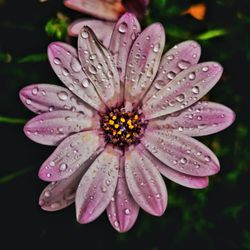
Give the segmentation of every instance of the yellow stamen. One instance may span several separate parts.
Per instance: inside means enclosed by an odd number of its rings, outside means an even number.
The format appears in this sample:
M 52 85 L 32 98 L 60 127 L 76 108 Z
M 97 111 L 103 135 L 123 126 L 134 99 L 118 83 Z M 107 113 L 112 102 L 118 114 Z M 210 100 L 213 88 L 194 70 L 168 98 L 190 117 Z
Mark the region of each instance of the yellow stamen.
M 113 135 L 116 135 L 117 132 L 114 130 L 113 133 Z
M 130 136 L 129 132 L 127 135 L 126 133 L 126 138 L 129 138 Z
M 129 129 L 133 129 L 135 127 L 133 125 L 129 125 Z
M 113 120 L 109 120 L 109 124 L 112 125 L 114 124 L 114 121 Z
M 138 115 L 135 115 L 134 118 L 136 120 L 138 120 Z
M 116 133 L 120 135 L 122 134 L 122 131 L 120 130 Z
M 120 120 L 123 124 L 126 120 L 122 117 L 121 116 Z
M 119 124 L 115 124 L 114 126 L 116 129 L 119 128 Z
M 114 120 L 118 119 L 117 118 L 115 115 L 111 118 Z
M 128 120 L 127 123 L 129 126 L 133 123 L 132 122 L 131 120 Z

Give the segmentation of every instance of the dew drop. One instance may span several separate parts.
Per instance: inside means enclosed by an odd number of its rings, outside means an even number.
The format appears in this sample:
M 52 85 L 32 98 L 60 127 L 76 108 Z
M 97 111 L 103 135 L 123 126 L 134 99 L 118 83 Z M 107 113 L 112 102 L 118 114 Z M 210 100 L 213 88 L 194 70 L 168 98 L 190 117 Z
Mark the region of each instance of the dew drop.
M 69 71 L 65 68 L 62 69 L 62 73 L 64 76 L 68 76 L 69 75 Z
M 198 86 L 194 86 L 192 89 L 192 92 L 195 94 L 199 94 L 200 90 L 199 92 L 199 87 Z
M 49 112 L 52 112 L 54 110 L 54 106 L 50 106 L 49 108 Z
M 118 221 L 114 221 L 114 225 L 115 227 L 119 227 L 119 222 Z
M 184 101 L 185 97 L 185 95 L 183 94 L 181 94 L 176 97 L 176 101 L 180 102 L 180 103 Z
M 125 209 L 124 210 L 124 214 L 127 215 L 131 214 L 131 209 L 127 208 Z
M 157 193 L 156 196 L 157 199 L 160 199 L 161 198 L 161 194 L 159 193 Z
M 53 203 L 49 206 L 53 209 L 55 209 L 59 208 L 60 204 L 56 202 L 54 203 Z
M 37 95 L 37 94 L 39 90 L 37 87 L 35 87 L 32 89 L 32 93 L 33 95 Z
M 51 177 L 51 174 L 49 173 L 48 172 L 46 176 L 49 178 Z
M 88 32 L 84 31 L 81 33 L 82 38 L 87 39 L 89 36 Z
M 160 49 L 160 44 L 158 42 L 153 48 L 153 52 L 156 53 L 158 53 Z
M 90 65 L 89 68 L 88 68 L 90 73 L 95 75 L 97 72 L 97 71 L 94 65 Z
M 82 85 L 83 87 L 87 88 L 89 85 L 89 80 L 87 78 L 83 80 Z
M 191 72 L 191 74 L 190 72 L 188 76 L 189 80 L 193 80 L 197 77 L 196 76 L 195 72 Z
M 107 188 L 104 186 L 102 186 L 101 190 L 103 193 L 107 192 Z
M 180 159 L 180 163 L 182 164 L 186 164 L 187 163 L 187 159 L 183 157 L 183 158 Z
M 205 156 L 205 160 L 206 162 L 210 162 L 211 161 L 211 157 L 209 156 Z
M 74 58 L 73 58 L 71 62 L 71 67 L 74 72 L 80 72 L 82 68 L 81 69 L 81 65 L 78 59 Z
M 49 191 L 45 191 L 44 196 L 46 197 L 50 197 L 51 193 Z
M 62 91 L 57 94 L 59 99 L 62 101 L 63 101 L 67 100 L 68 96 L 67 92 L 63 91 Z
M 118 28 L 118 31 L 121 33 L 126 33 L 128 27 L 126 23 L 124 23 L 124 22 L 120 24 Z
M 63 163 L 62 163 L 59 168 L 61 172 L 62 171 L 65 171 L 67 168 L 67 164 Z
M 160 80 L 159 80 L 155 82 L 155 88 L 160 90 L 161 89 L 165 86 L 165 85 L 164 81 Z
M 96 54 L 91 54 L 89 57 L 90 60 L 92 60 L 96 59 L 97 55 L 96 57 Z
M 26 99 L 26 104 L 30 105 L 31 104 L 31 100 L 30 99 Z
M 171 80 L 175 78 L 176 74 L 172 71 L 168 72 L 167 75 L 168 79 L 170 79 Z
M 54 60 L 53 60 L 56 65 L 57 65 L 61 64 L 61 60 L 58 58 L 54 58 Z
M 169 59 L 170 61 L 174 59 L 174 55 L 168 55 L 167 57 L 168 61 Z
M 188 68 L 190 64 L 188 61 L 187 61 L 182 60 L 177 63 L 179 64 L 177 64 L 180 69 L 183 70 Z
M 49 166 L 54 167 L 55 166 L 55 162 L 53 161 L 52 160 L 49 164 Z
M 209 70 L 208 66 L 204 66 L 203 68 L 202 66 L 202 71 L 205 72 L 207 72 Z

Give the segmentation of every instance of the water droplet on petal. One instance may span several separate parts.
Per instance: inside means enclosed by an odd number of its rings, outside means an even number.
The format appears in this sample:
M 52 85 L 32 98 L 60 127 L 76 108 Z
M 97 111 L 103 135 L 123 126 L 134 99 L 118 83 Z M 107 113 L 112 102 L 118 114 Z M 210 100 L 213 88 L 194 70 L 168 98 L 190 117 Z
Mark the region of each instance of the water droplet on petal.
M 188 76 L 189 80 L 193 80 L 197 77 L 196 76 L 195 72 L 191 72 L 191 74 L 190 72 Z
M 96 57 L 96 54 L 91 54 L 89 57 L 90 60 L 92 60 L 96 59 L 97 55 Z
M 84 31 L 81 33 L 82 38 L 87 39 L 89 36 L 88 32 Z
M 203 68 L 202 66 L 202 71 L 205 72 L 207 72 L 209 70 L 208 66 L 204 66 Z
M 119 222 L 118 221 L 114 221 L 114 225 L 115 227 L 119 227 Z
M 209 156 L 205 156 L 205 160 L 206 162 L 210 162 L 211 161 L 211 157 Z
M 176 74 L 172 71 L 171 71 L 167 73 L 167 77 L 171 80 L 175 78 Z
M 183 70 L 188 68 L 190 64 L 188 61 L 187 61 L 182 60 L 177 63 L 179 64 L 177 64 L 180 69 Z
M 124 23 L 124 22 L 120 24 L 118 28 L 118 31 L 121 33 L 126 33 L 128 27 L 126 23 Z
M 59 168 L 61 172 L 62 171 L 65 171 L 67 168 L 67 164 L 63 163 L 62 163 Z
M 160 44 L 158 42 L 153 48 L 153 52 L 158 53 L 160 49 Z
M 187 163 L 187 159 L 183 157 L 183 158 L 180 159 L 180 163 L 182 164 L 186 164 Z
M 54 106 L 50 106 L 49 108 L 49 112 L 52 112 L 54 110 Z
M 192 92 L 195 94 L 199 94 L 200 90 L 199 92 L 199 87 L 198 86 L 194 86 L 192 89 Z
M 156 196 L 157 199 L 160 199 L 161 198 L 161 194 L 159 193 L 157 193 Z
M 61 60 L 58 58 L 54 58 L 54 60 L 53 60 L 56 65 L 57 65 L 61 64 Z
M 164 81 L 160 80 L 158 80 L 157 82 L 156 80 L 154 87 L 155 85 L 155 88 L 160 90 L 161 89 L 165 86 L 165 85 Z
M 52 160 L 49 164 L 49 166 L 54 167 L 55 166 L 55 162 L 53 161 Z
M 174 55 L 168 55 L 167 57 L 168 61 L 169 59 L 170 61 L 174 59 Z
M 127 215 L 131 214 L 131 209 L 127 208 L 125 209 L 124 210 L 124 214 Z
M 62 69 L 62 73 L 64 76 L 68 76 L 69 75 L 69 71 L 65 68 Z
M 94 65 L 90 65 L 89 68 L 88 68 L 90 73 L 92 74 L 96 74 L 97 72 L 97 71 Z
M 80 72 L 82 68 L 80 63 L 78 59 L 77 58 L 73 58 L 71 62 L 71 67 L 74 72 Z
M 57 94 L 59 99 L 62 101 L 63 101 L 67 100 L 68 96 L 67 92 L 63 91 L 62 91 Z
M 32 93 L 33 95 L 37 95 L 37 94 L 39 90 L 37 87 L 35 87 L 32 89 Z
M 26 99 L 26 104 L 30 105 L 31 104 L 31 100 L 30 99 Z
M 180 103 L 184 101 L 185 97 L 185 95 L 183 94 L 181 94 L 176 97 L 176 101 L 180 102 Z
M 101 190 L 104 194 L 107 190 L 108 189 L 104 186 L 102 186 Z
M 45 191 L 44 196 L 46 197 L 50 197 L 51 193 L 49 191 Z

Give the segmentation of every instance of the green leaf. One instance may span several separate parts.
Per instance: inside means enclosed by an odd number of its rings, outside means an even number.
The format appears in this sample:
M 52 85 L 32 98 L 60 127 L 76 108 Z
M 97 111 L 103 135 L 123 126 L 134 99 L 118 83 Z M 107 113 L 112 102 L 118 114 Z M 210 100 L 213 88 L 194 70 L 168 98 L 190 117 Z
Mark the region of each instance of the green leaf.
M 18 60 L 18 63 L 23 63 L 36 62 L 47 61 L 47 54 L 45 53 L 37 53 L 39 54 L 34 54 L 28 55 Z
M 0 116 L 0 123 L 15 124 L 25 124 L 27 120 L 26 119 L 18 118 L 4 117 L 6 116 Z
M 201 34 L 196 37 L 197 40 L 207 40 L 217 37 L 226 35 L 228 32 L 224 29 L 213 29 L 215 30 L 210 30 Z
M 34 169 L 30 167 L 28 168 L 26 168 L 16 172 L 10 174 L 2 177 L 0 177 L 0 184 L 4 184 L 15 179 L 16 178 L 21 176 L 31 171 L 32 170 Z

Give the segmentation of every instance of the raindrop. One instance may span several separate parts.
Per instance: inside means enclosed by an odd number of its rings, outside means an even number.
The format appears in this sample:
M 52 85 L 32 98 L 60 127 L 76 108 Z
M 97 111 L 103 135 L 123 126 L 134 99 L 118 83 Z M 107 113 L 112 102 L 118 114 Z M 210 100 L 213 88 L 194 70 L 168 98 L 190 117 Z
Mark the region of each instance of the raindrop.
M 176 101 L 180 102 L 180 103 L 184 101 L 185 97 L 185 95 L 183 94 L 181 94 L 176 97 Z
M 82 38 L 87 39 L 89 36 L 88 32 L 84 31 L 81 33 Z
M 104 194 L 107 190 L 108 189 L 104 186 L 102 186 L 101 190 Z
M 71 62 L 71 67 L 74 72 L 80 72 L 81 70 L 81 65 L 78 59 L 74 58 L 73 58 Z
M 208 66 L 204 66 L 203 68 L 202 66 L 202 71 L 205 72 L 207 72 L 209 70 Z
M 180 163 L 182 164 L 186 164 L 187 163 L 187 159 L 183 157 L 183 158 L 180 159 Z
M 60 204 L 55 202 L 56 203 L 53 203 L 50 205 L 52 209 L 56 209 L 59 208 Z
M 33 95 L 37 95 L 37 94 L 39 90 L 37 87 L 35 87 L 32 89 L 32 93 Z
M 97 55 L 96 57 L 96 54 L 91 54 L 89 57 L 90 60 L 92 60 L 96 59 Z
M 61 172 L 62 171 L 65 171 L 67 168 L 67 164 L 63 163 L 62 163 L 59 168 Z
M 206 162 L 210 162 L 211 161 L 211 157 L 209 156 L 205 156 L 205 160 Z
M 156 196 L 157 199 L 160 199 L 161 198 L 161 194 L 159 193 L 157 193 Z
M 90 200 L 93 200 L 95 198 L 92 196 L 90 196 Z
M 62 69 L 62 73 L 64 76 L 68 76 L 69 75 L 69 71 L 65 68 Z
M 96 74 L 97 72 L 97 71 L 94 65 L 90 65 L 89 68 L 88 68 L 90 73 L 92 74 Z
M 52 161 L 48 164 L 52 167 L 56 166 L 55 165 L 55 162 L 53 161 Z
M 197 116 L 197 120 L 201 121 L 202 120 L 202 116 Z
M 45 191 L 44 196 L 46 197 L 50 197 L 51 193 L 49 191 Z
M 46 175 L 48 178 L 52 176 L 51 175 L 50 173 L 46 173 L 48 174 Z
M 199 94 L 199 87 L 197 86 L 195 86 L 192 88 L 192 92 L 195 94 Z
M 174 59 L 174 55 L 168 55 L 167 57 L 168 61 L 169 59 L 170 61 Z
M 196 76 L 195 72 L 191 72 L 191 74 L 190 72 L 188 76 L 189 80 L 193 80 L 197 77 Z
M 58 58 L 54 58 L 54 60 L 53 60 L 56 65 L 57 65 L 61 64 L 61 60 Z
M 160 44 L 158 42 L 153 48 L 153 52 L 158 53 L 160 49 Z
M 136 36 L 136 34 L 134 33 L 131 34 L 131 39 L 134 40 L 135 40 Z
M 127 215 L 131 214 L 131 209 L 127 208 L 125 209 L 124 210 L 124 214 Z
M 181 132 L 184 130 L 184 127 L 181 126 L 177 129 Z
M 89 86 L 89 80 L 88 79 L 84 79 L 82 83 L 82 86 L 86 88 Z
M 179 64 L 177 64 L 180 69 L 183 70 L 188 68 L 190 64 L 188 61 L 187 61 L 182 60 L 177 63 Z
M 161 89 L 165 86 L 165 85 L 164 81 L 160 80 L 159 80 L 155 82 L 155 88 L 160 90 Z
M 52 112 L 54 110 L 54 106 L 50 106 L 49 108 L 49 112 Z
M 167 73 L 167 77 L 171 80 L 175 78 L 176 74 L 172 71 L 171 71 Z
M 31 100 L 30 99 L 26 99 L 26 104 L 30 105 L 31 104 Z
M 118 28 L 118 31 L 121 33 L 126 33 L 128 27 L 126 23 L 124 23 L 124 22 L 120 24 Z
M 118 221 L 114 221 L 114 225 L 115 227 L 119 227 L 119 222 Z
M 68 96 L 67 92 L 63 91 L 62 91 L 57 94 L 59 99 L 62 101 L 63 101 L 67 100 Z

